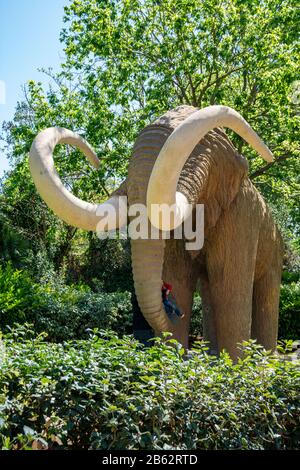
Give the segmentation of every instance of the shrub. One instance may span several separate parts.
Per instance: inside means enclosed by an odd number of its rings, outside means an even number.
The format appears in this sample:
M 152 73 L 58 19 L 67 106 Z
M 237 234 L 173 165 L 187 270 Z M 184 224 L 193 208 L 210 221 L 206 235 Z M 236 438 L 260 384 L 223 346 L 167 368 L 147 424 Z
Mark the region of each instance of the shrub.
M 132 329 L 132 307 L 129 292 L 101 293 L 94 293 L 85 285 L 68 286 L 57 276 L 55 280 L 53 274 L 47 279 L 42 279 L 40 284 L 35 284 L 26 272 L 13 269 L 10 263 L 4 267 L 0 267 L 0 328 L 4 331 L 16 322 L 20 323 L 29 322 L 33 323 L 37 332 L 48 332 L 48 339 L 55 341 L 87 337 L 89 328 L 111 329 L 121 334 L 130 333 Z
M 115 239 L 106 238 L 102 240 L 98 238 L 96 234 L 89 234 L 89 247 L 85 254 L 82 269 L 82 275 L 85 282 L 97 291 L 97 287 L 101 285 L 102 289 L 107 292 L 113 292 L 117 290 L 126 291 L 131 291 L 133 288 L 133 282 L 131 264 L 130 244 L 129 240 Z
M 102 332 L 94 333 L 89 340 L 72 341 L 61 344 L 45 342 L 43 336 L 33 336 L 28 325 L 5 336 L 0 373 L 1 404 L 0 409 L 0 441 L 3 449 L 35 448 L 40 445 L 52 449 L 239 449 L 298 449 L 300 440 L 300 371 L 297 365 L 270 356 L 253 342 L 244 345 L 244 359 L 234 365 L 226 353 L 217 359 L 207 355 L 201 343 L 188 360 L 184 356 L 183 350 L 176 342 L 157 340 L 154 346 L 147 350 L 141 347 L 130 337 L 118 338 L 114 333 Z
M 283 284 L 281 288 L 280 304 L 279 325 L 279 337 L 287 339 L 300 339 L 300 281 L 296 282 L 291 282 L 287 284 Z
M 129 292 L 104 293 L 93 293 L 89 289 L 63 285 L 52 286 L 48 285 L 39 289 L 39 295 L 40 304 L 33 317 L 35 328 L 39 332 L 48 332 L 48 339 L 55 341 L 62 341 L 70 339 L 88 338 L 88 329 L 98 328 L 101 329 L 112 329 L 120 335 L 132 332 L 132 313 L 131 296 Z
M 0 326 L 7 324 L 11 325 L 15 322 L 21 322 L 25 320 L 28 313 L 28 308 L 30 305 L 30 309 L 34 308 L 35 301 L 33 284 L 29 276 L 24 272 L 20 270 L 15 270 L 12 266 L 10 262 L 2 266 L 0 263 Z
M 203 322 L 202 305 L 201 298 L 198 292 L 194 296 L 193 303 L 191 321 L 190 330 L 192 335 L 198 335 L 202 336 L 203 334 Z

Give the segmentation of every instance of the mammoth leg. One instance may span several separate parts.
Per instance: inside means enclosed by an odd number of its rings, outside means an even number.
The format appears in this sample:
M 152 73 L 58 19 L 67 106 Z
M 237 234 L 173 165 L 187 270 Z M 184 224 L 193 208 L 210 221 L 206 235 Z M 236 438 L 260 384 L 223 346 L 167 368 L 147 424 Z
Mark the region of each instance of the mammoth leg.
M 241 194 L 232 206 L 231 211 L 225 212 L 219 220 L 218 225 L 207 249 L 206 264 L 210 288 L 211 304 L 214 312 L 217 335 L 218 351 L 226 350 L 235 361 L 241 354 L 239 343 L 250 340 L 251 328 L 253 286 L 258 240 L 258 227 L 253 222 L 246 205 L 246 198 Z
M 251 330 L 252 302 L 255 257 L 256 251 L 254 242 L 245 246 L 240 246 L 237 239 L 235 243 L 228 243 L 223 249 L 223 261 L 218 252 L 218 246 L 208 263 L 208 271 L 210 284 L 211 302 L 215 315 L 214 315 L 217 335 L 218 353 L 225 349 L 234 361 L 241 355 L 240 346 L 241 342 L 250 340 Z M 222 260 L 220 265 L 218 260 Z
M 217 283 L 212 286 L 212 302 L 215 313 L 215 319 L 218 348 L 218 353 L 225 349 L 230 355 L 232 359 L 236 360 L 241 355 L 240 348 L 241 343 L 250 339 L 251 328 L 252 290 L 251 279 L 248 279 L 249 286 L 243 285 L 236 283 L 229 289 L 223 283 Z
M 276 267 L 271 269 L 258 280 L 254 282 L 253 299 L 252 325 L 251 332 L 251 337 L 256 340 L 260 344 L 267 350 L 275 350 L 277 341 L 278 327 L 279 304 L 280 286 L 281 270 L 276 269 Z

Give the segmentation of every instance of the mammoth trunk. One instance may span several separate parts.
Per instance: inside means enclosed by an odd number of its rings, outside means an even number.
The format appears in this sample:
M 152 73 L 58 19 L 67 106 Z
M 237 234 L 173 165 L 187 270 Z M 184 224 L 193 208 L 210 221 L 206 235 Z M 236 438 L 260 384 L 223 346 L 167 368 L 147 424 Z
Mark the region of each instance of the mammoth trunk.
M 162 304 L 161 288 L 162 282 L 162 272 L 165 244 L 164 240 L 131 240 L 132 260 L 132 265 L 135 291 L 139 305 L 144 316 L 150 325 L 156 332 L 165 331 L 171 331 L 171 325 L 164 311 Z
M 172 326 L 163 308 L 161 292 L 162 282 L 162 271 L 164 259 L 165 240 L 131 240 L 132 260 L 132 266 L 135 290 L 139 306 L 145 318 L 157 334 L 162 331 L 172 331 Z M 170 134 L 170 130 L 162 127 L 154 126 L 148 126 L 139 136 L 135 145 L 132 158 L 129 166 L 127 184 L 127 192 L 129 205 L 140 204 L 146 205 L 146 195 L 149 178 L 156 159 L 164 143 Z

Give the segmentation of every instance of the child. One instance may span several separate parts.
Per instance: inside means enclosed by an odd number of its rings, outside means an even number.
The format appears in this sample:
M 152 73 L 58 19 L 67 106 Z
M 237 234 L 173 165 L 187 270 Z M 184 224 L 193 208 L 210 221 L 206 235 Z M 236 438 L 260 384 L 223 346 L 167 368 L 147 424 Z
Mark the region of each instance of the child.
M 178 319 L 184 317 L 184 315 L 179 309 L 175 303 L 175 302 L 170 301 L 168 297 L 172 289 L 172 285 L 167 283 L 163 282 L 162 287 L 162 298 L 165 310 L 167 314 L 171 321 L 177 323 Z

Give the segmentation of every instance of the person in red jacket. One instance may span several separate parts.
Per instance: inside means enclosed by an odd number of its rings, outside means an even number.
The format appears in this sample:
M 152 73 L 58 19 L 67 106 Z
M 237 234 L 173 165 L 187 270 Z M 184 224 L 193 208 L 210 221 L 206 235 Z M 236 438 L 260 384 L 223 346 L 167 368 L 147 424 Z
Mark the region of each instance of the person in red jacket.
M 169 295 L 172 290 L 172 285 L 165 282 L 163 282 L 162 287 L 162 299 L 164 306 L 166 312 L 171 321 L 176 322 L 177 322 L 178 318 L 182 318 L 185 316 L 184 315 L 180 310 L 173 299 L 172 298 L 172 302 L 168 297 Z

